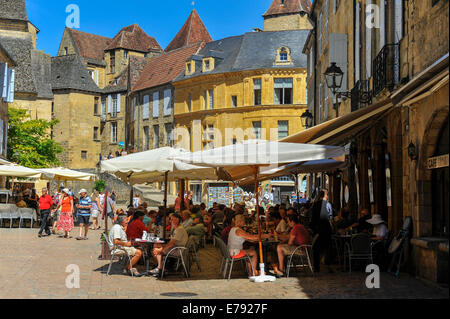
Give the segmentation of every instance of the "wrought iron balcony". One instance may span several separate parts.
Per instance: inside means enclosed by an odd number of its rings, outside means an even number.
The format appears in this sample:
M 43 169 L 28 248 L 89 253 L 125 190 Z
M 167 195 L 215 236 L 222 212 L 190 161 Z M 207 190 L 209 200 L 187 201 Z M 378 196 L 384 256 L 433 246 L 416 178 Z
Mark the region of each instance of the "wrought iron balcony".
M 353 112 L 363 107 L 371 104 L 372 102 L 372 93 L 369 89 L 369 81 L 358 81 L 355 85 L 355 86 L 351 91 L 351 111 Z
M 373 96 L 376 96 L 385 89 L 392 90 L 399 81 L 399 75 L 400 61 L 399 44 L 388 44 L 383 47 L 378 55 L 373 62 Z

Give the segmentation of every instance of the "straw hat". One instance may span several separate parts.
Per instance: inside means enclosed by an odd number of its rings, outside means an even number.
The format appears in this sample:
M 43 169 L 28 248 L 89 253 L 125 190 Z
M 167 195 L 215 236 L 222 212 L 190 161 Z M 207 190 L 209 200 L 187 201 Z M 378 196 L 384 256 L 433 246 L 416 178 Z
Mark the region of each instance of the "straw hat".
M 381 215 L 377 214 L 375 214 L 372 218 L 367 220 L 366 222 L 371 224 L 374 225 L 378 225 L 386 222 L 382 219 Z
M 87 190 L 85 189 L 81 189 L 79 192 L 79 194 L 86 193 L 87 193 Z
M 62 191 L 67 194 L 69 194 L 70 190 L 68 188 L 64 188 Z

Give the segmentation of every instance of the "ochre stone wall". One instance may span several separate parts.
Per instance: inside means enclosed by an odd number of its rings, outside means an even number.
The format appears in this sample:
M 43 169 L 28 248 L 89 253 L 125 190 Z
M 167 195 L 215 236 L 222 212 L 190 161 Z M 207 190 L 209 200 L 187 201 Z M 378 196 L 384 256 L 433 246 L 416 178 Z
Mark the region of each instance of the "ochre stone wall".
M 290 15 L 286 15 L 274 17 L 266 18 L 264 21 L 264 31 L 274 31 L 295 30 L 308 30 L 312 29 L 312 26 L 308 19 L 306 15 L 302 17 L 300 14 L 292 14 Z
M 101 141 L 94 141 L 93 128 L 100 127 L 100 118 L 94 115 L 94 103 L 96 95 L 83 92 L 66 92 L 55 92 L 54 103 L 54 117 L 60 121 L 53 129 L 54 140 L 64 148 L 64 152 L 61 154 L 60 159 L 65 167 L 74 169 L 81 168 L 94 168 L 99 160 L 99 155 L 101 151 Z M 82 158 L 82 151 L 87 151 L 87 159 Z

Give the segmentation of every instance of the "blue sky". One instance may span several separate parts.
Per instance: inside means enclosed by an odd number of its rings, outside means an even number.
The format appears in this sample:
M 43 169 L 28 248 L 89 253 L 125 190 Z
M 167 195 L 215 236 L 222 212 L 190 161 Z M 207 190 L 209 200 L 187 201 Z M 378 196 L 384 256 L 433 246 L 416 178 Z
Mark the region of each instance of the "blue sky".
M 193 0 L 127 0 L 123 1 L 111 0 L 26 0 L 29 20 L 41 30 L 38 36 L 38 48 L 53 56 L 57 53 L 64 29 L 67 16 L 66 7 L 70 4 L 77 4 L 80 9 L 80 30 L 104 36 L 113 37 L 123 27 L 135 23 L 139 24 L 149 35 L 154 37 L 164 49 L 183 25 L 193 8 Z M 270 6 L 273 0 L 195 0 L 195 7 L 214 40 L 251 31 L 255 27 L 263 28 L 263 20 L 262 15 Z

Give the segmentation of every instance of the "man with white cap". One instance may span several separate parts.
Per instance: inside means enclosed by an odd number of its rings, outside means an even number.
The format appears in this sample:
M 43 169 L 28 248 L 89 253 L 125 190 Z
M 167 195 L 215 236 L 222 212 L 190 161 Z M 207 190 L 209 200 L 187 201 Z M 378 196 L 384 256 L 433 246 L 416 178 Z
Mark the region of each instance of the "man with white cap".
M 377 214 L 375 214 L 372 218 L 367 220 L 366 222 L 370 224 L 374 225 L 373 233 L 372 236 L 372 240 L 377 241 L 385 239 L 388 233 L 388 229 L 386 225 L 384 220 L 383 220 L 381 215 Z
M 89 223 L 92 205 L 92 204 L 91 200 L 89 196 L 87 196 L 87 190 L 85 189 L 81 189 L 79 193 L 80 194 L 80 198 L 77 205 L 76 205 L 78 212 L 78 218 L 80 226 L 79 235 L 79 237 L 77 237 L 77 240 L 88 240 L 87 236 L 89 228 Z M 83 227 L 84 229 L 84 237 L 82 236 L 83 232 Z

